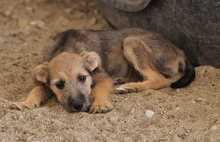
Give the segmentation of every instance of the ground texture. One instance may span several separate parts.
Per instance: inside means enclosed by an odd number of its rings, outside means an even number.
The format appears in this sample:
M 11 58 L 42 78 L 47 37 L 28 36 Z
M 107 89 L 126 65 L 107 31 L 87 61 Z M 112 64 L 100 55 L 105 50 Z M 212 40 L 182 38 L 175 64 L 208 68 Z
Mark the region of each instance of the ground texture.
M 220 70 L 209 66 L 197 67 L 197 78 L 189 87 L 177 90 L 165 89 L 157 91 L 151 90 L 136 94 L 128 94 L 113 97 L 115 109 L 107 114 L 68 113 L 57 103 L 55 99 L 37 109 L 21 111 L 13 110 L 9 109 L 10 102 L 25 98 L 33 86 L 31 75 L 31 69 L 42 61 L 41 49 L 46 48 L 48 41 L 55 33 L 71 28 L 87 28 L 98 29 L 109 28 L 97 9 L 94 0 L 17 0 L 1 0 L 0 3 L 0 141 L 3 142 L 36 142 L 56 142 L 60 141 L 75 142 L 120 142 L 124 141 L 129 142 L 199 142 L 220 142 Z M 153 116 L 149 118 L 149 112 L 154 112 Z

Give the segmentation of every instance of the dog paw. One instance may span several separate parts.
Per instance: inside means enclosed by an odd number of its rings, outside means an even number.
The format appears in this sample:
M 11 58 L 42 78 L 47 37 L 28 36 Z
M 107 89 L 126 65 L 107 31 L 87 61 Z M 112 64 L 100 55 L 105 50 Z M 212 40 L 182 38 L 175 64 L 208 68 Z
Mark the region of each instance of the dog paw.
M 114 93 L 118 94 L 122 94 L 129 93 L 138 92 L 138 89 L 128 84 L 123 84 L 125 85 L 120 85 L 120 86 L 114 89 Z
M 100 101 L 96 100 L 98 101 L 94 101 L 90 109 L 90 113 L 105 113 L 111 111 L 113 108 L 112 102 L 110 100 Z
M 24 101 L 22 102 L 13 102 L 10 106 L 11 109 L 23 110 L 26 109 L 32 109 L 36 107 L 39 107 L 41 105 L 37 103 L 28 103 Z

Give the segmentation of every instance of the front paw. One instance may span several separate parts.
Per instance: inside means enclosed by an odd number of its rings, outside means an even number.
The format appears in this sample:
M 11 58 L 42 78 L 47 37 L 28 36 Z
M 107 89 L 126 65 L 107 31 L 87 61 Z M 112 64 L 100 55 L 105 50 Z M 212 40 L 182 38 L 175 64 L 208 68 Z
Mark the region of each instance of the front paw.
M 20 102 L 13 102 L 10 106 L 11 109 L 23 110 L 27 108 L 28 109 L 32 109 L 40 106 L 40 104 L 39 103 L 29 102 L 24 101 Z
M 110 111 L 114 108 L 113 107 L 111 100 L 105 99 L 101 99 L 99 100 L 95 100 L 92 105 L 90 109 L 90 113 L 105 113 Z

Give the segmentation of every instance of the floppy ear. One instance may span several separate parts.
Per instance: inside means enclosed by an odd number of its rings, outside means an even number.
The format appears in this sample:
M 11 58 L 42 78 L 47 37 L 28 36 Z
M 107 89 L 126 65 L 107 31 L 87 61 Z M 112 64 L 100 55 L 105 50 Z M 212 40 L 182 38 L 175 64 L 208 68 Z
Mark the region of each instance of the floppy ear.
M 32 75 L 35 81 L 39 83 L 42 83 L 46 84 L 48 80 L 49 76 L 48 65 L 47 61 L 46 63 L 41 64 L 34 68 L 32 72 Z
M 99 55 L 95 52 L 82 52 L 81 54 L 82 58 L 83 56 L 84 64 L 86 68 L 87 69 L 91 72 L 100 67 L 101 67 L 101 59 Z

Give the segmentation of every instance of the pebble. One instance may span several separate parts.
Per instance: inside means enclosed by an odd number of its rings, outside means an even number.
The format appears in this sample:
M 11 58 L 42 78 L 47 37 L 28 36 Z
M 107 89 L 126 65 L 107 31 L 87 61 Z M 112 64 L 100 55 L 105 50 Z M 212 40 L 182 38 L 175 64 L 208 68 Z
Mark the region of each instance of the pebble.
M 200 98 L 196 98 L 195 101 L 196 102 L 203 102 L 207 101 L 203 98 L 199 97 Z
M 155 113 L 155 112 L 151 110 L 147 110 L 146 109 L 145 114 L 147 118 L 152 118 Z
M 45 23 L 44 22 L 40 20 L 36 20 L 36 21 L 29 22 L 31 23 L 29 24 L 37 27 L 43 29 L 45 28 Z
M 216 125 L 215 125 L 211 127 L 211 130 L 218 130 L 218 126 Z

